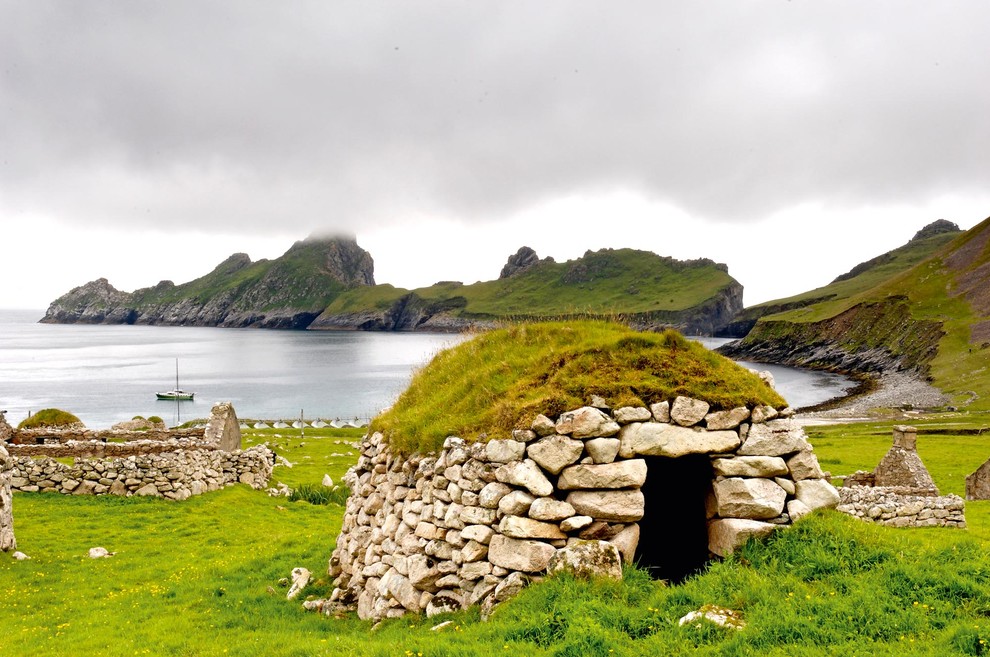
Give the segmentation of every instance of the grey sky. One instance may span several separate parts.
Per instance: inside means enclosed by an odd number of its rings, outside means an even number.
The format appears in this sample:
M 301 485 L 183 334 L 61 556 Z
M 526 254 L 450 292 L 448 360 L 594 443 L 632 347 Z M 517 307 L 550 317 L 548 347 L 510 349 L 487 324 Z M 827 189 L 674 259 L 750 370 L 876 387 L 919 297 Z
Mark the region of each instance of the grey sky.
M 317 230 L 385 235 L 416 222 L 439 221 L 485 231 L 529 211 L 534 232 L 556 232 L 564 227 L 531 211 L 564 198 L 631 194 L 705 230 L 753 225 L 788 212 L 795 232 L 822 227 L 792 223 L 821 221 L 822 214 L 794 214 L 794 208 L 826 207 L 830 217 L 873 209 L 889 233 L 899 208 L 916 207 L 942 215 L 939 199 L 966 216 L 945 216 L 968 227 L 990 214 L 990 38 L 990 3 L 913 1 L 497 2 L 189 2 L 0 0 L 0 220 L 5 226 L 43 218 L 54 225 L 134 235 L 166 225 L 177 234 L 301 238 Z M 868 256 L 901 243 L 921 226 L 913 216 L 889 245 L 866 252 Z M 69 276 L 59 292 L 89 279 Z M 163 270 L 146 283 L 181 275 Z M 597 248 L 595 235 L 588 235 L 583 248 Z M 638 227 L 646 233 L 654 228 L 647 217 Z M 219 252 L 202 274 L 229 254 Z

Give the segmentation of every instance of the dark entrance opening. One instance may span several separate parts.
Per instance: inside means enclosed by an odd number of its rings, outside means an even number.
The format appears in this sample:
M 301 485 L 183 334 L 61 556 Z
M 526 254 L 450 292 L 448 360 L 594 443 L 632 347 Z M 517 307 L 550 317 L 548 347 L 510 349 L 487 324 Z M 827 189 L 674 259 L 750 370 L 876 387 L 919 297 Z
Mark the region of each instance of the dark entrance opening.
M 706 508 L 706 497 L 712 485 L 713 473 L 709 456 L 702 454 L 676 458 L 656 457 L 645 457 L 648 469 L 646 481 L 642 488 L 645 499 L 645 514 L 640 523 L 640 539 L 634 558 L 640 567 L 648 570 L 653 578 L 679 583 L 689 576 L 702 570 L 709 560 Z

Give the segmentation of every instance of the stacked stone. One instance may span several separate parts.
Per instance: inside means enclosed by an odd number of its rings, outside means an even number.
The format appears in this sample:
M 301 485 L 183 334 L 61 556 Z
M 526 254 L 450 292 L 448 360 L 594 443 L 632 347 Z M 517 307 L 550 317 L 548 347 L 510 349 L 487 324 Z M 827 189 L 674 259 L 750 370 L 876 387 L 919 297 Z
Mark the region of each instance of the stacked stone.
M 16 549 L 16 542 L 13 529 L 12 497 L 11 490 L 11 477 L 13 465 L 13 460 L 9 457 L 2 441 L 0 441 L 0 551 L 10 551 Z
M 641 488 L 648 474 L 644 456 L 678 457 L 703 453 L 712 459 L 714 478 L 708 506 L 710 550 L 723 556 L 753 535 L 763 535 L 816 508 L 837 505 L 839 493 L 826 481 L 802 429 L 767 406 L 711 412 L 708 403 L 680 396 L 672 402 L 617 409 L 610 415 L 592 406 L 562 414 L 556 421 L 540 415 L 529 430 L 515 430 L 511 439 L 469 444 L 457 437 L 448 438 L 438 456 L 416 455 L 406 458 L 392 454 L 380 433 L 368 436 L 363 443 L 361 457 L 344 479 L 352 491 L 329 571 L 336 580 L 332 601 L 356 607 L 360 618 L 375 619 L 425 611 L 429 615 L 482 603 L 484 609 L 520 587 L 520 582 L 543 573 L 559 550 L 583 540 L 605 540 L 616 546 L 625 560 L 632 561 L 639 539 L 639 522 L 646 510 Z M 663 509 L 650 509 L 660 517 Z
M 896 527 L 928 527 L 935 526 L 965 528 L 966 524 L 964 512 L 965 502 L 961 497 L 954 495 L 941 496 L 909 494 L 886 487 L 855 486 L 839 488 L 841 502 L 838 511 L 875 523 Z
M 72 429 L 35 428 L 33 429 L 13 429 L 10 439 L 10 445 L 57 445 L 72 442 L 112 441 L 119 442 L 139 441 L 143 442 L 154 441 L 165 441 L 179 439 L 203 439 L 205 428 L 196 428 L 138 431 L 115 429 Z
M 204 443 L 201 438 L 176 438 L 165 441 L 154 440 L 125 442 L 81 441 L 70 441 L 65 443 L 40 445 L 34 444 L 8 445 L 11 456 L 21 456 L 63 458 L 75 457 L 80 458 L 106 458 L 155 454 L 178 451 L 217 450 L 221 447 L 216 444 Z
M 77 459 L 71 466 L 47 457 L 37 460 L 25 456 L 14 457 L 11 483 L 12 489 L 24 492 L 49 492 L 78 495 L 125 495 L 156 496 L 174 500 L 180 500 L 240 482 L 259 490 L 265 488 L 270 478 L 275 459 L 273 452 L 264 446 L 256 446 L 246 450 L 234 452 L 214 450 L 179 451 L 109 459 Z

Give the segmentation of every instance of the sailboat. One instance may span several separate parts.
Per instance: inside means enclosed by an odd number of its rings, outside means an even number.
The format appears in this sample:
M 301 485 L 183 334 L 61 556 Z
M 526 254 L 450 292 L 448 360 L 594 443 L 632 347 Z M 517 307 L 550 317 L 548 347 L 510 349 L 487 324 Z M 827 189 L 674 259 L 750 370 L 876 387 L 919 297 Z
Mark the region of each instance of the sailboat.
M 174 389 L 164 392 L 156 392 L 156 396 L 158 400 L 170 400 L 179 401 L 188 400 L 190 401 L 194 399 L 194 393 L 184 391 L 179 388 L 178 359 L 176 359 L 176 381 Z

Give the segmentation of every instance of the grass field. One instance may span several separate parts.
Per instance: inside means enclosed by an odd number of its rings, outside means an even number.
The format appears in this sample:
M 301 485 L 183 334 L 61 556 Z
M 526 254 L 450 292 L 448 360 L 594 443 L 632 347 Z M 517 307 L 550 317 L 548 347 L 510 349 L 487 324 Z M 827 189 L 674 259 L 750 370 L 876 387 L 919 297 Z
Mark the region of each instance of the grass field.
M 581 582 L 561 576 L 531 587 L 483 624 L 474 610 L 432 619 L 413 617 L 372 625 L 354 618 L 332 619 L 304 611 L 279 583 L 296 565 L 310 569 L 317 580 L 304 593 L 325 596 L 331 586 L 324 573 L 343 514 L 342 506 L 289 502 L 241 485 L 176 503 L 155 499 L 15 494 L 14 507 L 18 547 L 33 558 L 22 562 L 0 557 L 0 655 L 370 655 L 374 656 L 535 655 L 573 656 L 654 655 L 987 655 L 990 638 L 990 502 L 967 503 L 968 530 L 897 530 L 873 526 L 832 512 L 817 514 L 766 542 L 748 545 L 740 553 L 673 588 L 652 581 L 638 570 L 628 568 L 624 582 Z M 273 482 L 318 484 L 325 472 L 338 481 L 357 454 L 349 445 L 361 432 L 280 430 L 250 432 L 248 444 L 266 440 L 295 466 L 277 466 Z M 961 416 L 937 423 L 920 422 L 919 451 L 943 492 L 962 492 L 964 476 L 990 456 L 990 436 L 963 433 L 986 424 L 986 416 Z M 837 474 L 872 468 L 890 445 L 890 422 L 809 428 L 823 466 Z M 676 619 L 706 603 L 737 609 L 748 625 L 742 631 L 678 624 Z M 110 559 L 90 560 L 86 551 L 97 545 L 118 553 Z M 430 629 L 445 619 L 455 621 L 439 632 Z

